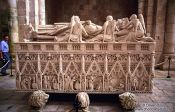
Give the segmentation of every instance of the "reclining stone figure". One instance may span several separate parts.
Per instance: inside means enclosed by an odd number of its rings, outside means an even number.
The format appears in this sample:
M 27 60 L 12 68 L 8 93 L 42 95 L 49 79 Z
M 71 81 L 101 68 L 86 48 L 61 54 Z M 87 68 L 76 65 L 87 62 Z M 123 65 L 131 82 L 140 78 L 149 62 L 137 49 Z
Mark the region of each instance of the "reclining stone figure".
M 80 21 L 80 18 L 77 16 L 72 16 L 71 21 L 70 23 L 66 24 L 67 23 L 56 25 L 56 26 L 53 31 L 49 32 L 50 31 L 45 31 L 39 32 L 41 31 L 36 32 L 35 30 L 32 30 L 28 33 L 30 33 L 30 38 L 31 38 L 36 41 L 41 39 L 45 40 L 49 39 L 53 41 L 62 42 L 84 42 L 82 41 L 91 42 L 113 42 L 117 41 L 118 42 L 122 41 L 126 42 L 136 42 L 140 41 L 153 42 L 154 40 L 148 34 L 147 36 L 144 19 L 142 14 L 139 14 L 138 19 L 136 14 L 132 14 L 130 18 L 130 20 L 127 18 L 118 19 L 117 21 L 112 19 L 114 18 L 113 17 L 109 15 L 108 17 L 107 15 L 106 21 L 103 26 L 97 25 L 93 23 L 89 20 L 85 21 Z

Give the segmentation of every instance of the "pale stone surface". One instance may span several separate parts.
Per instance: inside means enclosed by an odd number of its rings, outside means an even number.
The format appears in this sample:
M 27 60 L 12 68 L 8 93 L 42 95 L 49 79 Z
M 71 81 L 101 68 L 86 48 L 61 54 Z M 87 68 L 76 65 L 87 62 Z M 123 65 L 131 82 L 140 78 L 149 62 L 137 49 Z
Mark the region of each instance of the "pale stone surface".
M 28 101 L 30 106 L 31 106 L 35 107 L 40 108 L 44 107 L 48 100 L 49 96 L 49 95 L 44 92 L 45 91 L 39 90 L 38 91 L 34 91 L 30 96 Z

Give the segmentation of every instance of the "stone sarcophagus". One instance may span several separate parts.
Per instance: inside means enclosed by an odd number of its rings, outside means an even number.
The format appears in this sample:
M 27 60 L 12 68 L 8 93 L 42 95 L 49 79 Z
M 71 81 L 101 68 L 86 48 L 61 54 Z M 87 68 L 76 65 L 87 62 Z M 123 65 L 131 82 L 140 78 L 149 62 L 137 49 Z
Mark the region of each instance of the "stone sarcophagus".
M 155 42 L 135 42 L 129 42 L 97 43 L 76 43 L 40 42 L 32 42 L 26 43 L 22 42 L 15 44 L 16 54 L 16 70 L 17 74 L 16 79 L 16 85 L 18 90 L 30 91 L 39 89 L 44 90 L 49 92 L 66 93 L 85 91 L 89 93 L 117 93 L 126 91 L 139 92 L 151 92 L 152 88 L 152 80 L 154 73 L 154 56 Z
M 130 19 L 126 18 L 115 20 L 114 21 L 112 16 L 107 16 L 106 21 L 103 26 L 96 25 L 90 21 L 80 21 L 79 16 L 73 16 L 70 23 L 60 23 L 52 25 L 39 26 L 36 32 L 29 24 L 29 32 L 24 32 L 25 42 L 15 43 L 16 59 L 16 73 L 17 71 L 16 81 L 17 89 L 26 91 L 41 90 L 59 93 L 76 93 L 82 91 L 90 93 L 118 93 L 127 91 L 136 92 L 151 92 L 152 88 L 152 80 L 154 73 L 154 61 L 155 43 L 153 39 L 148 35 L 146 33 L 143 16 L 140 14 L 137 20 L 137 15 L 133 14 Z

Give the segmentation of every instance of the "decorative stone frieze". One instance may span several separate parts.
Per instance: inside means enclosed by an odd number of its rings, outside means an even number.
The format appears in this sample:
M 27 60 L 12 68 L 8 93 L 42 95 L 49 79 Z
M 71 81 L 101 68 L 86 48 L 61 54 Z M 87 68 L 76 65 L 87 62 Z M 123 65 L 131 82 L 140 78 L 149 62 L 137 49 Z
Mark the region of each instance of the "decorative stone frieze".
M 151 92 L 152 86 L 152 80 L 154 72 L 154 58 L 155 42 L 123 42 L 101 43 L 102 42 L 94 43 L 78 43 L 72 42 L 68 43 L 62 42 L 21 42 L 15 44 L 16 58 L 16 70 L 17 74 L 16 81 L 18 90 L 31 91 L 40 89 L 51 92 L 68 92 L 72 93 L 82 91 L 97 93 L 117 93 L 122 91 L 143 92 Z

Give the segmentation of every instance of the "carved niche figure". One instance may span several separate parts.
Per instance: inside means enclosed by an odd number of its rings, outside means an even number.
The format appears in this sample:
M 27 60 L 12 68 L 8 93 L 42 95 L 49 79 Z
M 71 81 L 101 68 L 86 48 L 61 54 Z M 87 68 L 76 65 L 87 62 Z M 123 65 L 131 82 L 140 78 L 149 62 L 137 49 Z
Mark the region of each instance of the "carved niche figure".
M 26 77 L 22 79 L 21 84 L 21 88 L 24 89 L 31 89 L 31 77 Z
M 51 89 L 50 77 L 48 76 L 44 76 L 43 79 L 43 88 L 46 89 Z
M 71 78 L 73 79 L 70 80 L 70 85 L 69 86 L 71 90 L 74 90 L 74 83 L 76 80 L 75 81 L 75 76 Z
M 146 80 L 143 80 L 141 90 L 143 91 L 147 91 L 148 89 L 148 85 Z
M 81 87 L 80 80 L 78 79 L 74 81 L 74 86 L 75 90 L 81 90 Z
M 111 82 L 111 78 L 109 74 L 108 75 L 107 77 L 106 75 L 105 82 L 106 82 L 105 89 L 107 91 L 113 91 L 113 86 Z
M 136 91 L 138 87 L 139 83 L 137 79 L 135 78 L 134 77 L 132 84 L 133 89 Z
M 93 91 L 94 89 L 94 83 L 93 85 L 94 81 L 94 77 L 92 76 L 91 75 L 88 81 L 88 90 Z
M 38 89 L 38 85 L 36 81 L 36 78 L 34 76 L 32 79 L 32 89 Z
M 59 79 L 58 83 L 59 85 L 59 90 L 62 90 L 63 88 L 63 77 L 62 75 Z
M 71 78 L 70 76 L 66 76 L 65 79 L 65 85 L 64 86 L 65 90 L 70 90 L 68 89 L 73 90 L 74 90 L 74 83 L 76 80 L 75 81 L 75 76 Z
M 45 89 L 49 88 L 47 87 L 48 83 L 47 85 L 48 81 L 47 83 L 47 77 L 45 75 L 43 78 L 43 88 Z
M 94 89 L 98 91 L 102 90 L 103 80 L 102 81 L 101 77 L 97 76 L 95 79 L 96 79 L 94 82 Z
M 16 75 L 16 87 L 19 88 L 20 88 L 21 84 L 20 86 L 21 81 L 20 83 L 19 79 L 19 75 Z
M 124 83 L 124 79 L 120 78 L 122 79 L 119 79 L 119 82 L 118 89 L 124 89 L 125 87 Z
M 113 19 L 113 17 L 109 15 L 108 17 L 107 15 L 106 21 L 103 26 L 103 30 L 104 30 L 103 34 L 100 34 L 93 38 L 87 41 L 91 42 L 100 41 L 106 42 L 115 41 L 114 34 L 114 32 L 116 24 L 114 23 L 116 23 Z
M 70 84 L 71 78 L 69 76 L 65 76 L 65 80 L 64 89 L 67 90 L 68 90 Z
M 52 88 L 55 89 L 59 89 L 59 84 L 58 84 L 56 79 L 55 78 L 57 77 L 53 77 L 52 83 L 53 82 L 52 84 Z

